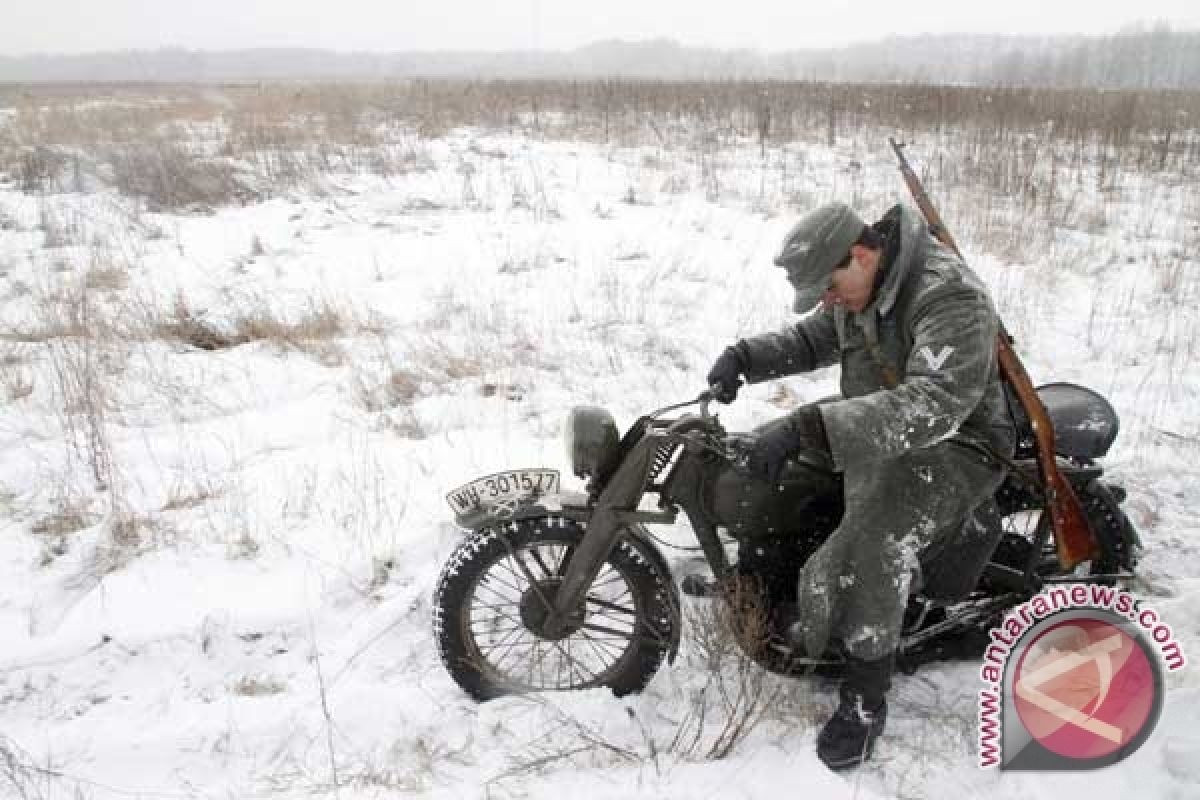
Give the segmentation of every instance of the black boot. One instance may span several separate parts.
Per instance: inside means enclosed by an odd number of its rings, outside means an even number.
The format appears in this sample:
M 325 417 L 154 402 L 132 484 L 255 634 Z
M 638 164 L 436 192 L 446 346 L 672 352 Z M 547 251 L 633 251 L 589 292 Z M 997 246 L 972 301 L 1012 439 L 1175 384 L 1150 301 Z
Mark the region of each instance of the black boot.
M 875 741 L 884 729 L 887 711 L 885 694 L 890 685 L 893 658 L 889 657 L 870 662 L 848 656 L 846 677 L 839 691 L 840 703 L 834 714 L 819 734 L 817 744 L 817 756 L 831 769 L 838 770 L 857 766 L 871 757 Z

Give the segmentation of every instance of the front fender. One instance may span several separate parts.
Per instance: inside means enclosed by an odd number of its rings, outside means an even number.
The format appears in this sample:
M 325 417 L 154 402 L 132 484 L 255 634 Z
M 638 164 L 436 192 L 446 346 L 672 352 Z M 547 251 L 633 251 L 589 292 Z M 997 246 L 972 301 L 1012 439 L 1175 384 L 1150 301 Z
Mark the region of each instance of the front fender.
M 468 515 L 456 516 L 456 524 L 470 531 L 499 526 L 514 520 L 560 516 L 586 523 L 592 514 L 587 495 L 580 492 L 563 492 L 507 506 L 486 507 Z M 681 601 L 678 588 L 665 558 L 643 524 L 626 524 L 621 534 L 665 579 L 669 594 L 668 600 L 672 615 L 669 637 L 668 663 L 673 664 L 678 652 L 682 628 Z

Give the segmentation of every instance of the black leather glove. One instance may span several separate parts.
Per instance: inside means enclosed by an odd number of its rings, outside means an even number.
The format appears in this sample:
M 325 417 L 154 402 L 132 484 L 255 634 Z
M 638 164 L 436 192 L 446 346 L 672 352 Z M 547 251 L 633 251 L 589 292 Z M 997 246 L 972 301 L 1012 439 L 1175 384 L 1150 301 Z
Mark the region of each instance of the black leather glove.
M 801 451 L 819 451 L 830 456 L 831 451 L 820 412 L 816 403 L 801 407 L 782 419 L 780 423 L 769 428 L 758 436 L 748 455 L 747 466 L 750 472 L 772 483 L 778 482 L 784 466 L 789 457 Z
M 725 348 L 708 373 L 707 380 L 709 387 L 715 387 L 715 397 L 720 403 L 728 404 L 733 402 L 742 383 L 741 376 L 744 370 L 744 364 L 736 345 Z

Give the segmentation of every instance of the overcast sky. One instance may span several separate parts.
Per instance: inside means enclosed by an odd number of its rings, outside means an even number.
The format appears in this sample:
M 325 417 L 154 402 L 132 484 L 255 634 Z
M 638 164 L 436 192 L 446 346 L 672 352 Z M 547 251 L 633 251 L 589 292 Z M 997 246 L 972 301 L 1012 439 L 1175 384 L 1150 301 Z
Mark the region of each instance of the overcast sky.
M 1111 33 L 1137 21 L 1165 20 L 1175 29 L 1200 29 L 1200 0 L 1139 0 L 1123 3 L 1100 0 L 1002 0 L 997 4 L 957 0 L 913 0 L 901 3 L 881 0 L 594 0 L 419 0 L 28 0 L 4 0 L 0 20 L 0 54 L 63 53 L 175 46 L 197 49 L 292 46 L 375 51 L 455 49 L 567 49 L 601 39 L 673 38 L 685 44 L 777 50 L 840 45 L 895 34 L 930 32 L 1031 33 Z

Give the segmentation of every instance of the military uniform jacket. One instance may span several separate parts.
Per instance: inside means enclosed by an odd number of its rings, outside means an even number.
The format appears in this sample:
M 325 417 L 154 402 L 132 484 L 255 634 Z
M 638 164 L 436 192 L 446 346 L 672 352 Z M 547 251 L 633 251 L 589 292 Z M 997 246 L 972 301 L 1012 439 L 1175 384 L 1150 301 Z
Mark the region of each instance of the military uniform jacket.
M 986 288 L 971 269 L 932 236 L 920 212 L 901 204 L 887 214 L 892 222 L 891 236 L 900 236 L 898 250 L 869 306 L 857 314 L 840 307 L 820 307 L 787 330 L 742 340 L 739 347 L 747 380 L 753 383 L 841 363 L 841 399 L 820 405 L 836 468 L 844 470 L 954 438 L 984 443 L 1007 454 L 1012 448 L 1012 429 L 997 363 L 998 318 Z

